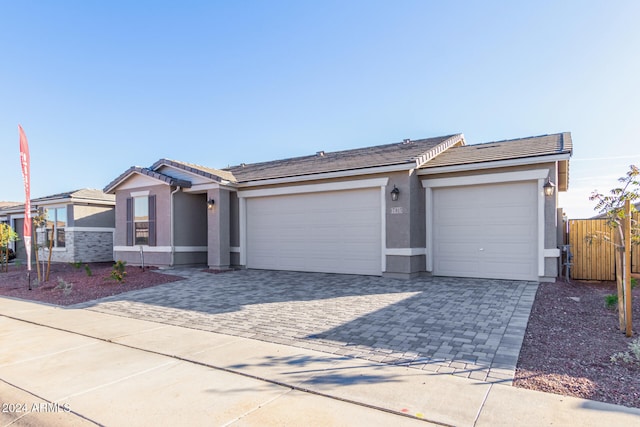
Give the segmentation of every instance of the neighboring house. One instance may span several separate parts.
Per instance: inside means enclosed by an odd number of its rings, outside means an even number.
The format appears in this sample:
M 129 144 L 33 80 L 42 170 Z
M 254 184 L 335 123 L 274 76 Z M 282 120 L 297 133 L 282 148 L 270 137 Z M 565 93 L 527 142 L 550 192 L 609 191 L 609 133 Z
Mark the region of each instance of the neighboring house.
M 39 210 L 46 209 L 47 215 L 46 227 L 42 229 L 32 228 L 39 244 L 46 242 L 46 249 L 43 254 L 48 258 L 48 245 L 52 243 L 51 261 L 56 262 L 104 262 L 113 260 L 113 235 L 115 228 L 115 197 L 99 190 L 87 189 L 82 189 L 31 200 L 32 215 L 37 215 Z M 18 259 L 26 260 L 23 235 L 24 217 L 24 204 L 0 208 L 0 221 L 4 221 L 13 227 L 20 237 L 18 241 L 13 244 Z
M 558 274 L 558 216 L 557 191 L 566 191 L 572 145 L 570 132 L 467 146 L 462 134 L 342 151 L 254 164 L 244 164 L 220 170 L 163 158 L 147 168 L 131 167 L 104 188 L 104 192 L 116 195 L 116 225 L 114 258 L 134 265 L 143 262 L 157 266 L 204 265 L 217 269 L 238 266 L 246 268 L 413 277 L 427 272 L 435 275 L 552 281 Z M 556 184 L 552 195 L 546 196 L 542 190 L 549 181 Z
M 603 219 L 607 218 L 607 214 L 599 214 L 589 219 Z M 637 203 L 632 206 L 635 207 L 636 211 L 640 211 L 640 203 Z

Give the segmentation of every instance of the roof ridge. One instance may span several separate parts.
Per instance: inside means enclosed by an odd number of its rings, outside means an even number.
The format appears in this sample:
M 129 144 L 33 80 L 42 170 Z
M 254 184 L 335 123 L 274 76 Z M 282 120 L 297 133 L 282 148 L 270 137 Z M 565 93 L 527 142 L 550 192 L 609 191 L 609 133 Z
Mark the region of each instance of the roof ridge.
M 448 138 L 436 146 L 431 148 L 426 152 L 419 156 L 415 157 L 416 168 L 419 168 L 426 163 L 451 147 L 461 141 L 464 146 L 464 136 L 461 132 Z
M 319 150 L 314 154 L 271 160 L 252 163 L 242 163 L 222 169 L 224 171 L 230 171 L 236 168 L 243 168 L 249 166 L 256 166 L 279 162 L 286 162 L 295 160 L 312 159 L 317 158 Z M 335 151 L 321 151 L 325 154 L 321 157 L 333 157 L 333 156 L 351 152 L 356 152 L 362 150 L 369 150 L 379 148 L 396 146 L 397 145 L 407 145 L 405 140 L 396 142 L 363 147 L 353 148 Z M 423 138 L 415 140 L 410 140 L 410 143 L 416 143 L 444 138 L 447 140 L 451 138 L 463 134 L 459 133 L 457 134 L 453 134 L 428 138 Z M 410 160 L 415 160 L 415 156 L 414 158 Z

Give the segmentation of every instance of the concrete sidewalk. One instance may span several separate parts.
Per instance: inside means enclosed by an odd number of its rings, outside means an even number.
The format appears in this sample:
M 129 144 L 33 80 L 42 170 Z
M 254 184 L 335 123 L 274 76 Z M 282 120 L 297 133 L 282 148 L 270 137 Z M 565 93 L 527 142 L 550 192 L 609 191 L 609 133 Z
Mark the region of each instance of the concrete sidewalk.
M 574 398 L 565 397 L 398 366 L 387 365 L 277 344 L 122 317 L 80 309 L 66 309 L 0 297 L 0 403 L 0 425 L 133 425 L 276 425 L 369 426 L 373 425 L 538 426 L 596 426 L 611 425 L 640 426 L 640 410 Z

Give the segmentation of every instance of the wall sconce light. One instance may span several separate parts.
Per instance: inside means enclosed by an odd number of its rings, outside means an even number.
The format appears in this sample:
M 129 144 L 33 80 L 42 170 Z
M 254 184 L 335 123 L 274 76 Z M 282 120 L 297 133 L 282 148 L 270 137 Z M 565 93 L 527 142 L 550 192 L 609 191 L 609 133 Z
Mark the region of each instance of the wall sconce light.
M 393 201 L 397 201 L 399 196 L 400 191 L 394 184 L 394 186 L 390 193 L 391 195 L 391 200 Z
M 209 199 L 207 202 L 207 206 L 209 210 L 213 209 L 215 203 L 214 199 Z
M 551 179 L 549 178 L 547 178 L 547 182 L 543 185 L 544 194 L 547 196 L 552 196 L 554 193 L 555 188 L 555 184 L 549 180 Z

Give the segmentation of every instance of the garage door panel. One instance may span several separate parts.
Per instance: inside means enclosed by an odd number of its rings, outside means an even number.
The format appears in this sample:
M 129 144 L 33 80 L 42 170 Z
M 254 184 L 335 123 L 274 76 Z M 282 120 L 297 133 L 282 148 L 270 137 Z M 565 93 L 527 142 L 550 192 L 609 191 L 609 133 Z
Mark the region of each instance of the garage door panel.
M 458 187 L 438 188 L 433 190 L 433 272 L 437 275 L 532 280 L 537 279 L 537 182 L 527 182 L 505 183 Z
M 460 257 L 458 260 L 454 261 L 450 259 L 440 259 L 437 263 L 438 274 L 446 276 L 467 277 L 477 277 L 474 276 L 481 267 L 478 261 L 474 258 L 468 258 Z
M 381 275 L 381 205 L 379 188 L 252 198 L 247 200 L 247 264 L 249 268 L 365 274 Z

